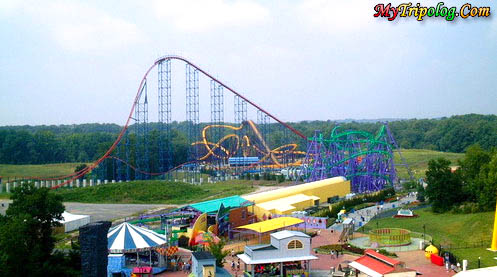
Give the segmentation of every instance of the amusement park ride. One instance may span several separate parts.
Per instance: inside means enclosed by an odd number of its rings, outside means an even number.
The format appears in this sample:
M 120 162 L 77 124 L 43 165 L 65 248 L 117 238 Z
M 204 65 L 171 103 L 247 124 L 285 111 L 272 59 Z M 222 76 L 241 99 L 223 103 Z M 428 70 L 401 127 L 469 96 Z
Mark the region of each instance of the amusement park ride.
M 201 182 L 201 169 L 209 169 L 222 179 L 226 176 L 238 176 L 247 172 L 256 172 L 277 171 L 292 169 L 298 173 L 294 179 L 310 181 L 337 176 L 343 176 L 351 180 L 353 192 L 377 191 L 396 182 L 395 166 L 393 160 L 393 151 L 398 148 L 386 124 L 382 126 L 376 135 L 359 131 L 338 132 L 335 127 L 329 139 L 324 139 L 322 134 L 317 131 L 313 137 L 308 138 L 288 124 L 280 120 L 202 69 L 184 58 L 177 56 L 165 56 L 157 60 L 146 72 L 141 81 L 128 117 L 124 126 L 111 146 L 100 158 L 82 170 L 69 175 L 50 178 L 31 178 L 35 180 L 61 180 L 55 188 L 61 187 L 78 178 L 99 178 L 105 174 L 117 181 L 152 179 L 181 179 L 194 183 Z M 172 140 L 173 132 L 172 128 L 174 108 L 180 105 L 171 104 L 173 97 L 186 99 L 185 119 L 176 121 L 186 121 L 185 133 L 188 147 L 186 162 L 180 163 L 173 157 Z M 151 153 L 149 110 L 149 102 L 154 96 L 157 100 L 157 126 L 154 130 L 158 135 L 156 153 Z M 207 94 L 200 94 L 200 82 L 210 82 L 210 118 L 200 120 L 200 103 L 208 102 L 200 99 Z M 184 86 L 185 93 L 177 93 L 176 88 L 181 82 L 172 82 L 173 62 L 185 65 Z M 232 96 L 233 120 L 225 120 L 225 112 L 229 110 L 225 104 L 225 91 Z M 155 172 L 151 171 L 152 156 L 157 164 Z M 149 86 L 156 80 L 158 86 Z M 278 132 L 277 136 L 269 136 L 273 132 Z M 256 123 L 249 118 L 257 118 Z

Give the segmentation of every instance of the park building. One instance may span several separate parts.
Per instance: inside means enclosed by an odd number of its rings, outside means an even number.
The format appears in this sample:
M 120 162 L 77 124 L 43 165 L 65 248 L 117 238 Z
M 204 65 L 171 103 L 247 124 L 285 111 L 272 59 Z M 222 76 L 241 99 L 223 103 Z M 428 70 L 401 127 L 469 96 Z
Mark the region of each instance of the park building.
M 269 244 L 249 245 L 245 246 L 244 253 L 237 255 L 245 264 L 245 271 L 250 276 L 263 275 L 270 275 L 291 276 L 295 275 L 304 276 L 309 276 L 311 268 L 311 261 L 318 259 L 316 256 L 312 255 L 310 236 L 302 232 L 285 230 L 271 234 L 271 239 Z
M 244 196 L 245 199 L 254 203 L 253 211 L 259 220 L 264 220 L 275 214 L 282 215 L 289 215 L 296 211 L 301 211 L 311 207 L 316 206 L 322 203 L 329 203 L 337 197 L 344 197 L 351 192 L 350 182 L 343 177 L 335 177 L 327 179 L 279 189 Z

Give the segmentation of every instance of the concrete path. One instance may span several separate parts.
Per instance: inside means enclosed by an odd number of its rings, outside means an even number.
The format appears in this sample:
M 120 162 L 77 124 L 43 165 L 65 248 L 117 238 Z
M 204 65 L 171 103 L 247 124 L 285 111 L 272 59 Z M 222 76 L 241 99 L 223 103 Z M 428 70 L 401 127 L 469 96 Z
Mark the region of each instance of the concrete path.
M 91 217 L 91 222 L 106 220 L 112 221 L 116 219 L 120 219 L 137 215 L 147 212 L 152 212 L 176 207 L 176 205 L 156 204 L 94 204 L 86 203 L 64 202 L 66 209 L 69 213 L 77 214 L 90 215 Z M 0 200 L 0 214 L 4 214 L 12 200 Z
M 393 209 L 397 209 L 401 207 L 406 204 L 410 203 L 416 200 L 416 196 L 410 196 L 397 200 L 399 201 L 395 201 L 381 205 L 378 204 L 370 207 L 355 211 L 352 213 L 347 213 L 347 217 L 354 219 L 355 223 L 355 230 L 356 230 L 368 223 L 376 214 L 389 210 Z M 328 228 L 341 232 L 342 228 L 342 224 L 335 223 Z

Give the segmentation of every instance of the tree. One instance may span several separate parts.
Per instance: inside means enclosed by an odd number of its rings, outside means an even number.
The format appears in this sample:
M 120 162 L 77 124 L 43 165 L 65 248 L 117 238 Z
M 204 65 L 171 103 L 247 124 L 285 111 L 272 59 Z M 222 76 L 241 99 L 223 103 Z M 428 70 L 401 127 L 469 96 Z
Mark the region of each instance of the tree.
M 484 186 L 484 182 L 479 179 L 480 173 L 483 167 L 490 162 L 491 158 L 490 153 L 482 149 L 480 145 L 476 144 L 471 146 L 467 148 L 464 159 L 458 162 L 461 166 L 461 170 L 462 176 L 464 180 L 464 191 L 467 195 L 469 201 L 476 201 L 482 192 Z
M 216 265 L 220 267 L 224 266 L 223 262 L 224 258 L 228 255 L 229 251 L 224 251 L 223 249 L 226 243 L 224 240 L 220 240 L 219 242 L 215 243 L 214 241 L 210 241 L 208 245 L 208 250 L 216 259 Z
M 430 160 L 428 164 L 428 169 L 426 173 L 427 181 L 427 186 L 425 192 L 425 194 L 432 205 L 432 210 L 435 212 L 444 212 L 450 209 L 453 205 L 458 204 L 462 201 L 462 179 L 459 171 L 452 173 L 450 166 L 450 161 L 443 158 L 440 158 L 436 160 Z
M 497 153 L 494 154 L 489 163 L 482 166 L 480 172 L 478 176 L 474 181 L 475 186 L 479 189 L 477 196 L 477 200 L 480 211 L 491 211 L 495 209 L 495 204 L 497 196 Z
M 404 182 L 402 185 L 402 186 L 405 191 L 409 191 L 413 189 L 416 189 L 418 185 L 416 182 L 417 181 L 407 181 L 409 182 Z
M 422 203 L 426 202 L 425 201 L 425 190 L 422 184 L 418 184 L 417 187 L 417 193 L 418 191 L 416 199 L 417 200 Z
M 61 220 L 64 209 L 61 196 L 57 195 L 45 188 L 37 189 L 31 184 L 25 184 L 14 190 L 11 198 L 13 202 L 6 211 L 6 215 L 0 218 L 0 276 L 47 276 L 55 274 L 65 276 L 64 272 L 58 271 L 54 260 L 53 253 L 55 241 L 52 235 L 52 228 L 60 225 L 57 220 Z

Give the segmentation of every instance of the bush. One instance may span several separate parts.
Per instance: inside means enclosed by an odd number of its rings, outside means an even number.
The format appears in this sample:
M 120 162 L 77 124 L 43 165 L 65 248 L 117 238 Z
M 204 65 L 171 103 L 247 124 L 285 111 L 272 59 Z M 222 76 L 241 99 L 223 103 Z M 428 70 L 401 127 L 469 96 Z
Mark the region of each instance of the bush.
M 325 245 L 318 247 L 318 249 L 317 250 L 323 253 L 329 253 L 333 250 L 334 251 L 339 251 L 339 252 L 343 251 L 342 245 L 338 244 L 334 244 L 330 245 Z
M 311 237 L 311 238 L 316 236 L 317 235 L 317 231 L 308 231 L 304 233 L 306 234 Z
M 347 245 L 343 245 L 342 248 L 343 248 L 345 252 L 346 251 L 357 254 L 363 255 L 365 250 L 366 249 L 364 249 L 350 245 L 346 244 Z
M 394 257 L 398 257 L 397 254 L 396 254 L 392 252 L 390 252 L 384 249 L 379 249 L 377 252 L 383 255 L 388 256 Z
M 285 181 L 285 176 L 283 175 L 278 175 L 278 182 L 281 183 Z
M 268 172 L 264 172 L 263 177 L 264 180 L 269 181 L 270 180 L 270 176 Z
M 369 207 L 376 205 L 373 203 L 362 203 L 360 204 L 355 206 L 354 209 L 357 210 L 363 209 Z
M 254 176 L 254 180 L 260 180 L 260 175 L 259 174 L 255 174 Z
M 327 221 L 326 226 L 327 228 L 331 226 L 335 223 L 336 219 L 337 218 L 328 218 Z

